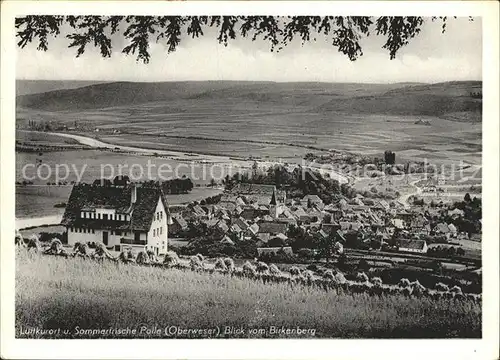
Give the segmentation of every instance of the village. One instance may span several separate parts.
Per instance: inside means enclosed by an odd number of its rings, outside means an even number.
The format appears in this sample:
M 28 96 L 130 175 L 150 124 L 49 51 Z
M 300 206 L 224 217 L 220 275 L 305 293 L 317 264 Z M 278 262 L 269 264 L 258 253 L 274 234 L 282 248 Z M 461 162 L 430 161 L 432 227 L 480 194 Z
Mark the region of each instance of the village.
M 253 167 L 250 173 L 227 176 L 222 182 L 223 192 L 215 196 L 180 206 L 169 206 L 168 197 L 178 180 L 167 182 L 151 181 L 131 182 L 127 176 L 118 176 L 113 181 L 98 179 L 91 184 L 80 183 L 74 184 L 61 223 L 66 231 L 61 234 L 40 234 L 40 239 L 52 240 L 55 235 L 65 246 L 78 252 L 84 246 L 98 249 L 102 247 L 112 257 L 124 256 L 129 261 L 138 261 L 146 253 L 158 262 L 165 262 L 173 255 L 186 258 L 203 256 L 205 262 L 215 264 L 219 259 L 229 257 L 239 264 L 245 262 L 277 264 L 284 272 L 296 267 L 321 273 L 331 268 L 353 277 L 362 272 L 381 278 L 386 282 L 398 283 L 402 278 L 412 278 L 432 287 L 437 281 L 461 286 L 470 292 L 480 292 L 481 253 L 473 248 L 476 243 L 480 248 L 481 218 L 481 200 L 466 193 L 463 201 L 426 203 L 414 196 L 406 198 L 407 203 L 398 199 L 369 197 L 366 191 L 357 191 L 349 184 L 341 184 L 310 168 L 289 170 L 280 164 L 263 170 Z M 193 183 L 181 191 L 190 192 Z

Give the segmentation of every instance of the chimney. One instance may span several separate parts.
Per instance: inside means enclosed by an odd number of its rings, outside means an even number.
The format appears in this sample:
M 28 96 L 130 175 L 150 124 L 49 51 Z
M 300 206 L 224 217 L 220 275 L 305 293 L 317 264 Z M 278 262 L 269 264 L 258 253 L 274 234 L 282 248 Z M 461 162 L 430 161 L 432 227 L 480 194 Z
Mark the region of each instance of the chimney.
M 131 189 L 131 204 L 135 204 L 137 200 L 137 191 L 136 184 L 132 184 Z

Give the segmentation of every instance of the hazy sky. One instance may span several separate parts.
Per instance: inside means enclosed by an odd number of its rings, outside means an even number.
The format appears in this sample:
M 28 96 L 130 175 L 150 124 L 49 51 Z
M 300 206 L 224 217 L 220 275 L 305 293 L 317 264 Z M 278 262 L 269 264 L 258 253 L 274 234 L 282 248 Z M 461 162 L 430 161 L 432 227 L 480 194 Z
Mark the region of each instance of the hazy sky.
M 119 40 L 113 43 L 114 49 L 111 58 L 103 59 L 95 48 L 89 47 L 80 58 L 75 58 L 76 50 L 67 48 L 69 41 L 62 36 L 49 42 L 49 52 L 36 51 L 36 43 L 18 51 L 16 79 L 71 80 L 94 80 L 163 81 L 186 80 L 258 80 L 281 81 L 364 82 L 376 83 L 399 82 L 437 82 L 455 80 L 482 80 L 482 51 L 481 18 L 476 18 L 472 23 L 465 18 L 448 19 L 447 31 L 442 35 L 440 22 L 426 22 L 420 34 L 398 53 L 396 59 L 390 61 L 388 52 L 380 47 L 385 39 L 372 35 L 362 42 L 364 55 L 353 63 L 322 37 L 318 37 L 316 42 L 307 43 L 303 47 L 298 41 L 278 53 L 270 53 L 268 43 L 254 42 L 249 39 L 239 39 L 230 43 L 227 48 L 217 43 L 213 32 L 197 39 L 184 38 L 176 52 L 167 55 L 164 44 L 151 43 L 150 51 L 152 55 L 149 65 L 137 62 L 135 56 L 120 54 L 124 44 Z

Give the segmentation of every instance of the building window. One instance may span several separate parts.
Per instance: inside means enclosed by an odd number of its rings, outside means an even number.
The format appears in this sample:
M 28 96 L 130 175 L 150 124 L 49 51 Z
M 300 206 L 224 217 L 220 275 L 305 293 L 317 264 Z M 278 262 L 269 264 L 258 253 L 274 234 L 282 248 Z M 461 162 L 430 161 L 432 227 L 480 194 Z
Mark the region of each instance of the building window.
M 162 234 L 162 227 L 160 227 L 160 234 Z
M 92 230 L 92 234 L 95 234 L 95 230 L 93 228 Z
M 155 235 L 155 229 L 153 229 L 153 238 Z

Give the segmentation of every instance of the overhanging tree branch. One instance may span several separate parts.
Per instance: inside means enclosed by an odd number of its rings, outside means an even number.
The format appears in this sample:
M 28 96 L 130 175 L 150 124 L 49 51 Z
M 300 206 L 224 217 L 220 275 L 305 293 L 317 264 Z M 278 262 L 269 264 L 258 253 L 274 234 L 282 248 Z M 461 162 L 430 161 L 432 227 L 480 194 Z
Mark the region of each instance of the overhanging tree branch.
M 55 16 L 24 16 L 16 19 L 15 24 L 17 30 L 18 46 L 23 49 L 29 43 L 38 41 L 37 50 L 48 51 L 48 38 L 60 35 L 62 25 L 69 24 L 70 33 L 66 36 L 70 41 L 68 47 L 77 49 L 76 56 L 81 56 L 90 44 L 99 49 L 102 57 L 110 57 L 112 53 L 112 35 L 121 32 L 127 43 L 120 52 L 135 55 L 137 60 L 146 63 L 150 61 L 149 47 L 151 42 L 165 42 L 168 53 L 174 52 L 181 43 L 185 35 L 194 38 L 204 36 L 207 28 L 216 28 L 216 41 L 225 45 L 239 36 L 253 40 L 261 39 L 269 42 L 271 51 L 279 51 L 288 45 L 297 37 L 304 43 L 316 40 L 318 35 L 324 36 L 343 54 L 353 61 L 363 55 L 361 40 L 369 36 L 372 30 L 378 35 L 386 38 L 383 48 L 387 50 L 391 59 L 395 58 L 397 52 L 419 34 L 426 20 L 422 17 L 391 17 L 315 16 L 290 16 L 286 17 L 270 16 Z M 442 33 L 446 28 L 447 17 L 432 17 L 430 21 L 442 20 Z

